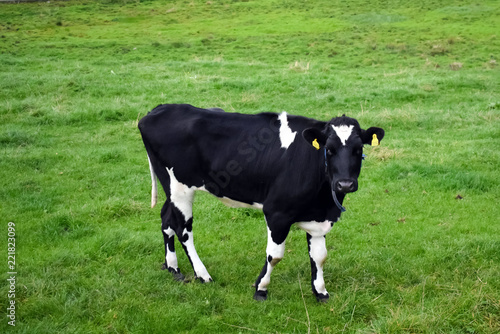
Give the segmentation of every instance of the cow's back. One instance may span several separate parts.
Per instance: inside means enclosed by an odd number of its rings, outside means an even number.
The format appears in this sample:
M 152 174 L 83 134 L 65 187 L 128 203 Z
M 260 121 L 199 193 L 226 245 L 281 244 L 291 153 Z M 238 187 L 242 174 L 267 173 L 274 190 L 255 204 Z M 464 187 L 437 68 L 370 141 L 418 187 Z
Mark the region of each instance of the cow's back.
M 270 113 L 264 113 L 256 115 L 249 115 L 234 113 L 227 113 L 197 108 L 190 105 L 159 105 L 139 121 L 139 128 L 149 154 L 153 154 L 163 167 L 172 168 L 180 181 L 193 186 L 200 187 L 210 184 L 219 187 L 220 195 L 230 196 L 239 191 L 235 188 L 254 188 L 255 192 L 250 196 L 261 198 L 266 191 L 269 183 L 275 176 L 273 170 L 280 170 L 276 163 L 279 159 L 280 149 L 279 137 L 271 123 L 276 118 L 276 114 Z M 230 174 L 230 184 L 226 185 L 223 176 Z
M 320 168 L 310 169 L 309 163 L 318 153 L 303 140 L 301 134 L 306 127 L 321 125 L 318 121 L 298 116 L 286 116 L 287 124 L 296 135 L 291 144 L 285 149 L 280 139 L 280 115 L 275 113 L 262 113 L 252 115 L 220 112 L 197 108 L 189 105 L 160 105 L 154 109 L 138 123 L 149 154 L 153 154 L 163 168 L 172 168 L 178 180 L 190 186 L 210 188 L 209 191 L 220 197 L 224 196 L 243 202 L 256 202 L 263 203 L 272 192 L 273 197 L 300 196 L 311 190 L 310 183 L 317 179 Z

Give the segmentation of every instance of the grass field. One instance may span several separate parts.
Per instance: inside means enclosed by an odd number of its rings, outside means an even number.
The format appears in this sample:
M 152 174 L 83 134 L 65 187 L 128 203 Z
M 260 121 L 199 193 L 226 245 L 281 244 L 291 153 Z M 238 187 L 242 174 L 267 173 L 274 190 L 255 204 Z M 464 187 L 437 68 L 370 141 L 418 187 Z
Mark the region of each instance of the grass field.
M 0 206 L 2 265 L 0 291 L 2 315 L 15 300 L 15 328 L 2 316 L 0 331 L 18 333 L 500 333 L 500 184 L 499 180 L 500 144 L 500 3 L 496 1 L 438 0 L 407 1 L 302 1 L 294 0 L 240 1 L 76 1 L 0 4 Z M 382 126 L 387 132 L 380 148 L 367 147 L 358 192 L 348 195 L 346 211 L 327 237 L 329 253 L 324 275 L 331 298 L 327 304 L 318 304 L 310 290 L 310 268 L 305 235 L 296 228 L 290 232 L 285 257 L 273 273 L 268 302 L 252 301 L 252 287 L 265 259 L 266 229 L 261 211 L 229 209 L 207 194 L 198 194 L 194 206 L 196 246 L 215 282 L 208 284 L 175 282 L 167 272 L 160 270 L 164 255 L 158 207 L 150 210 L 150 176 L 145 152 L 137 127 L 137 120 L 160 103 L 188 103 L 201 107 L 220 107 L 230 112 L 282 111 L 326 120 L 344 113 L 357 119 L 363 127 Z M 10 298 L 8 259 L 8 222 L 15 222 L 15 297 Z M 179 267 L 193 280 L 188 258 L 179 250 Z

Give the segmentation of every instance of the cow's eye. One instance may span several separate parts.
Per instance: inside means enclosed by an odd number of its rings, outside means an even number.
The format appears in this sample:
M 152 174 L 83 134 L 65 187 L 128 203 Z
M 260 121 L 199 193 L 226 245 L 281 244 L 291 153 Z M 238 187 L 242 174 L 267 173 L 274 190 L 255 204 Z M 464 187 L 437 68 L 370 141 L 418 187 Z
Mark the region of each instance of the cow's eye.
M 334 155 L 335 152 L 334 149 L 327 149 L 326 151 L 327 155 L 331 156 Z
M 357 148 L 353 150 L 353 155 L 358 156 L 358 155 L 362 155 L 362 148 Z

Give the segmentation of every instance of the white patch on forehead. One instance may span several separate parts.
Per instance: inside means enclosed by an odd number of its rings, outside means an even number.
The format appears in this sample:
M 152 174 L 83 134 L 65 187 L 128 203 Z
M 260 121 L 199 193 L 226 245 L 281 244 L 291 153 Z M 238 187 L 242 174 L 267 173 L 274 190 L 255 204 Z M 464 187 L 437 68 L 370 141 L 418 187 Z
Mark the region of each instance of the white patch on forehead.
M 332 125 L 332 127 L 335 132 L 341 141 L 344 146 L 345 146 L 348 139 L 351 136 L 352 130 L 354 126 L 352 125 L 341 125 L 337 127 L 337 126 Z
M 184 217 L 186 221 L 192 218 L 192 205 L 195 191 L 196 187 L 190 187 L 178 181 L 173 172 L 173 168 L 166 168 L 167 171 L 170 177 L 170 199 L 174 206 L 180 210 Z
M 286 112 L 282 112 L 278 117 L 280 124 L 279 135 L 281 143 L 281 147 L 287 149 L 291 144 L 294 140 L 297 133 L 292 131 L 288 124 L 288 119 L 287 114 Z

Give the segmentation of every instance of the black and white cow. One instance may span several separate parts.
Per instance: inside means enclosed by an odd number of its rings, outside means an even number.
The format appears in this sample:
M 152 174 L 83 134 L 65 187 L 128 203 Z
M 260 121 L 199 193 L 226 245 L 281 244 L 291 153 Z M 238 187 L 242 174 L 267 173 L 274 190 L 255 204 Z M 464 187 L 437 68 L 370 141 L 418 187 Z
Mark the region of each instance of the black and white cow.
M 211 277 L 197 254 L 194 244 L 192 227 L 193 217 L 192 205 L 195 191 L 200 190 L 209 192 L 233 207 L 253 207 L 263 210 L 267 226 L 268 236 L 265 265 L 256 281 L 254 299 L 265 300 L 272 270 L 284 255 L 286 238 L 293 224 L 306 231 L 312 274 L 312 289 L 318 301 L 326 301 L 329 297 L 323 278 L 323 264 L 327 255 L 325 236 L 340 217 L 345 193 L 357 191 L 364 144 L 377 145 L 384 135 L 384 130 L 375 126 L 363 131 L 355 119 L 342 116 L 325 122 L 285 113 L 263 113 L 252 115 L 224 112 L 220 109 L 201 109 L 188 105 L 159 105 L 139 121 L 139 126 L 149 159 L 152 182 L 152 207 L 156 204 L 157 192 L 156 177 L 160 180 L 167 198 L 161 211 L 162 229 L 165 245 L 165 267 L 180 281 L 184 278 L 178 267 L 174 244 L 174 236 L 178 238 L 192 264 L 196 278 L 203 282 L 212 281 Z

